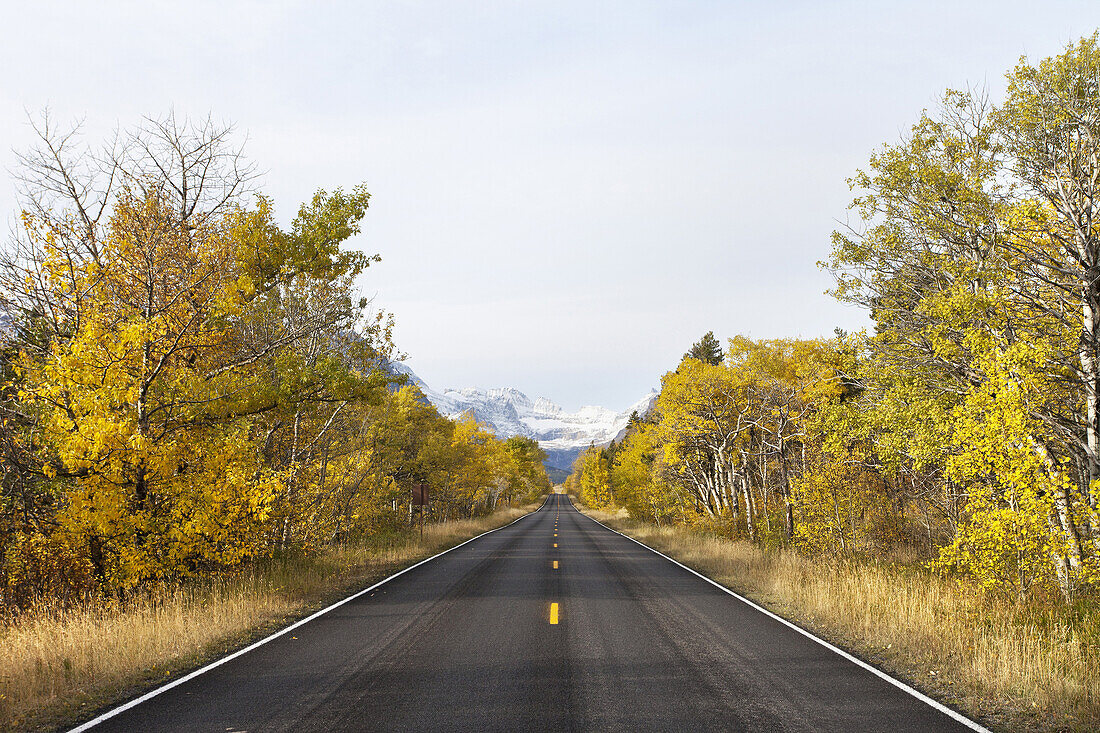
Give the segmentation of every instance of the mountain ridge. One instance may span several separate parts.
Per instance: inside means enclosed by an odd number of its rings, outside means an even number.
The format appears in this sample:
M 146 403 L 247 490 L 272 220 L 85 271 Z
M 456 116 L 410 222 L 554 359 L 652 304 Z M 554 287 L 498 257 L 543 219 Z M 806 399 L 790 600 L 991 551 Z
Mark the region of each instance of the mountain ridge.
M 479 422 L 490 426 L 498 437 L 505 438 L 521 435 L 537 440 L 547 454 L 546 467 L 568 470 L 579 453 L 591 445 L 602 446 L 622 436 L 633 412 L 643 415 L 651 406 L 658 391 L 653 390 L 621 412 L 594 405 L 586 405 L 571 413 L 548 398 L 540 396 L 533 400 L 521 391 L 513 387 L 483 389 L 474 387 L 433 389 L 404 363 L 393 363 L 393 370 L 408 377 L 440 412 L 450 418 L 469 413 Z

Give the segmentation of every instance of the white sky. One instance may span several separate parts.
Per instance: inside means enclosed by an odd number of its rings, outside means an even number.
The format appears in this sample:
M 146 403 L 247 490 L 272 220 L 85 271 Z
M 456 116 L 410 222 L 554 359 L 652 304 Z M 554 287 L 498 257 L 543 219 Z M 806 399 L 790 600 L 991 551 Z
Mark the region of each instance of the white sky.
M 25 116 L 48 105 L 59 121 L 85 116 L 90 139 L 165 111 L 232 120 L 249 136 L 247 152 L 267 173 L 264 183 L 285 222 L 315 188 L 367 182 L 374 198 L 357 246 L 384 256 L 363 281 L 364 289 L 398 317 L 397 339 L 414 369 L 432 386 L 512 386 L 573 408 L 589 403 L 620 410 L 642 396 L 701 334 L 812 337 L 864 326 L 866 316 L 823 295 L 832 279 L 816 267 L 850 198 L 845 180 L 882 143 L 895 140 L 945 88 L 984 84 L 999 95 L 1005 73 L 1022 53 L 1039 60 L 1100 26 L 1100 3 L 1092 2 L 523 2 L 128 2 L 0 2 L 0 166 L 12 170 L 12 151 L 32 143 Z M 13 187 L 8 177 L 0 187 L 0 216 L 15 214 Z

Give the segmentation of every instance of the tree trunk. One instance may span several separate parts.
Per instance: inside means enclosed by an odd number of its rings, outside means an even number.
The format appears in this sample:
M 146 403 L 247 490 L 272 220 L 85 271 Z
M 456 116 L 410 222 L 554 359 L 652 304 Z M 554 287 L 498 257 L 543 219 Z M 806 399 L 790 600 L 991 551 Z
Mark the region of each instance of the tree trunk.
M 747 474 L 747 471 L 742 478 L 742 489 L 745 501 L 745 506 L 746 526 L 750 542 L 756 542 L 754 522 L 755 508 L 752 493 Z
M 791 499 L 790 480 L 786 452 L 786 443 L 781 441 L 779 453 L 780 466 L 785 516 L 784 529 L 785 544 L 789 547 L 793 541 L 794 529 L 794 520 Z

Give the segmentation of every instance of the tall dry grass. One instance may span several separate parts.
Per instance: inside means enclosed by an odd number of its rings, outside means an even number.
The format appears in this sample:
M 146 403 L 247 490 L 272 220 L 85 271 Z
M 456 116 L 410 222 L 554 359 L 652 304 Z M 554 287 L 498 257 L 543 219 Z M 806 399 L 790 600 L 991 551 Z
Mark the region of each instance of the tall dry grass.
M 983 594 L 969 583 L 903 565 L 851 561 L 826 563 L 790 553 L 764 553 L 745 541 L 732 541 L 682 526 L 662 527 L 630 520 L 623 514 L 584 510 L 598 520 L 666 554 L 907 681 L 931 695 L 956 706 L 994 729 L 1100 731 L 1100 614 L 1095 606 L 1072 609 L 1053 603 L 1046 605 L 1019 605 Z
M 513 521 L 535 507 L 504 509 L 488 517 L 426 526 L 422 542 L 417 534 L 400 534 L 366 545 L 334 548 L 315 555 L 279 558 L 259 563 L 233 576 L 205 580 L 149 594 L 125 603 L 99 603 L 73 609 L 44 609 L 0 621 L 0 729 L 50 728 L 70 721 L 128 695 L 140 687 L 162 681 L 224 653 L 327 602 L 480 533 Z

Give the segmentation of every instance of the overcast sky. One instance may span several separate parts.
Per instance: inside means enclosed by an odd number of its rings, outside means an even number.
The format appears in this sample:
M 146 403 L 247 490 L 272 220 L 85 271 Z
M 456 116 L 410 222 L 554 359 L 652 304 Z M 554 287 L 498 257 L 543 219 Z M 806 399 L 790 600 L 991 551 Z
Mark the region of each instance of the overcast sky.
M 89 137 L 97 141 L 113 128 L 167 112 L 232 120 L 248 135 L 247 152 L 267 173 L 263 185 L 285 222 L 314 189 L 366 182 L 373 195 L 363 233 L 353 245 L 384 256 L 363 280 L 364 290 L 397 316 L 397 338 L 411 365 L 431 386 L 512 386 L 573 408 L 592 403 L 620 410 L 643 395 L 701 334 L 814 337 L 865 326 L 866 316 L 822 294 L 832 280 L 816 268 L 851 197 L 845 181 L 883 142 L 894 141 L 945 88 L 984 85 L 999 96 L 1005 72 L 1023 55 L 1039 60 L 1100 26 L 1098 2 L 530 2 L 103 2 L 2 2 L 0 20 L 0 162 L 11 171 L 15 150 L 33 142 L 25 114 L 48 106 L 61 121 L 84 116 Z M 0 186 L 0 212 L 9 219 L 17 208 L 9 175 Z

